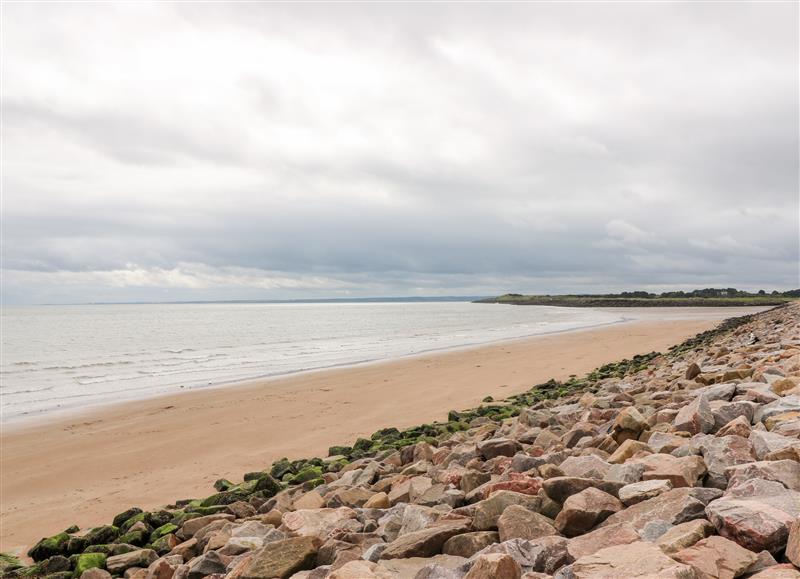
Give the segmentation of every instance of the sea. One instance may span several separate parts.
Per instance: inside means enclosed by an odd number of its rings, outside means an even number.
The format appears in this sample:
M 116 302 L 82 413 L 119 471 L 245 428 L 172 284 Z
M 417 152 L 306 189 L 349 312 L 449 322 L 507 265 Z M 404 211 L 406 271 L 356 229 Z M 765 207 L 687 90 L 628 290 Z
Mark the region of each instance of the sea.
M 94 406 L 199 388 L 218 387 L 249 380 L 403 357 L 512 339 L 623 322 L 621 313 L 584 309 L 436 301 L 432 302 L 348 303 L 239 303 L 7 306 L 2 308 L 2 358 L 0 362 L 0 411 L 3 423 Z

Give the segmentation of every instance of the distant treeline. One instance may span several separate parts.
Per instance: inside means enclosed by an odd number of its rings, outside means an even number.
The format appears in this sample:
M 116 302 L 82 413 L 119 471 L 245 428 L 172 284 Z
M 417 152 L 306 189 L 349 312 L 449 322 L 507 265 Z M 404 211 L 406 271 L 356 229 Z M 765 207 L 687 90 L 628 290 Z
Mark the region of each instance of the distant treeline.
M 800 289 L 780 292 L 776 290 L 769 293 L 765 290 L 750 292 L 729 288 L 707 288 L 687 292 L 679 291 L 657 294 L 644 291 L 628 291 L 615 294 L 532 295 L 511 293 L 496 297 L 478 300 L 479 303 L 500 303 L 516 305 L 541 305 L 583 307 L 657 307 L 680 306 L 764 306 L 777 305 L 800 298 Z

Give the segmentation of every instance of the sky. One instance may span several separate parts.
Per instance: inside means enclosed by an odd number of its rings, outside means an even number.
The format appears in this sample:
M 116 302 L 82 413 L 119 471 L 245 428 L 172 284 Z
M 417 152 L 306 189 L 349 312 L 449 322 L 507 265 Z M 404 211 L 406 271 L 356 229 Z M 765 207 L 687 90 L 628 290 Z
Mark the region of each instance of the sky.
M 800 287 L 798 8 L 797 2 L 320 4 L 255 3 L 4 3 L 2 10 L 2 296 L 5 304 L 434 295 L 476 295 L 690 289 L 710 286 L 773 290 Z

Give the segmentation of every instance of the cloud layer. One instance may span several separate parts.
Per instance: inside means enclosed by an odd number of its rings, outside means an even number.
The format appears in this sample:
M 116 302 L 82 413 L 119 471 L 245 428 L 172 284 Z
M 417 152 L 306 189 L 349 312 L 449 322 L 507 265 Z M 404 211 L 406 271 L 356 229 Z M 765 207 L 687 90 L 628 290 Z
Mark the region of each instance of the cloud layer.
M 798 5 L 793 3 L 453 4 L 124 4 L 10 4 L 3 8 L 3 293 L 9 302 L 326 297 L 330 296 L 582 291 L 719 286 L 786 288 L 798 286 Z

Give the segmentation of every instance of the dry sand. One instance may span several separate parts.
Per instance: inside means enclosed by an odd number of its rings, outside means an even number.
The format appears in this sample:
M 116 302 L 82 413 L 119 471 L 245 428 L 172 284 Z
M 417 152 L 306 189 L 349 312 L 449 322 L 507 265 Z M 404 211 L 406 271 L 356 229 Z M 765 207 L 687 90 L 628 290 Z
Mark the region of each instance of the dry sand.
M 676 319 L 686 313 L 645 312 L 641 321 L 337 369 L 326 370 L 229 387 L 196 391 L 87 410 L 85 414 L 5 427 L 0 440 L 0 550 L 16 551 L 76 523 L 82 527 L 107 523 L 117 513 L 131 506 L 154 508 L 177 499 L 206 496 L 214 492 L 212 482 L 221 477 L 239 481 L 243 473 L 268 467 L 275 458 L 325 456 L 329 445 L 350 443 L 385 426 L 405 427 L 446 418 L 447 410 L 476 407 L 487 394 L 499 398 L 523 391 L 550 378 L 565 379 L 571 374 L 581 375 L 605 363 L 655 350 L 661 351 L 697 333 L 712 328 L 723 318 L 755 310 L 734 309 L 694 310 L 692 319 Z

